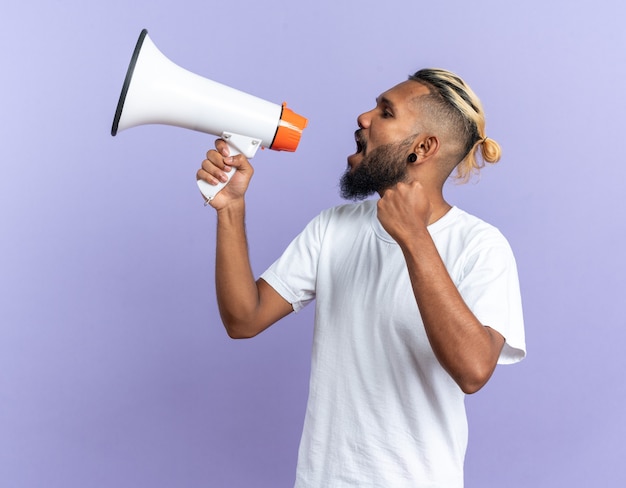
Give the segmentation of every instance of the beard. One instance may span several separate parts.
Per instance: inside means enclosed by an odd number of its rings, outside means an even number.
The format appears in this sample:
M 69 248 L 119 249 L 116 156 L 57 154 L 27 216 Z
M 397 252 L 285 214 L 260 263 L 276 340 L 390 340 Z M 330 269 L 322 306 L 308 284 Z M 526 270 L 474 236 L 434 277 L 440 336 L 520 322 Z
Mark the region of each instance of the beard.
M 407 179 L 407 150 L 416 137 L 412 136 L 400 142 L 383 145 L 375 149 L 369 154 L 364 156 L 360 164 L 354 168 L 348 168 L 340 180 L 340 194 L 343 198 L 355 201 L 362 200 L 376 193 L 381 193 L 385 190 Z

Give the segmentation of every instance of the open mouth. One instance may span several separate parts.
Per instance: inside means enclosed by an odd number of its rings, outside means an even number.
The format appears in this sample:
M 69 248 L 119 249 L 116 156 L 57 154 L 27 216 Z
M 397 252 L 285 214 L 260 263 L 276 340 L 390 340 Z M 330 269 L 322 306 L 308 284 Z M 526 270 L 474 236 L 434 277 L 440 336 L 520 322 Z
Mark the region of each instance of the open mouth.
M 354 135 L 356 144 L 356 152 L 348 157 L 348 167 L 352 168 L 364 157 L 367 147 L 367 142 L 364 136 L 361 129 L 356 130 Z
M 365 151 L 366 147 L 366 142 L 364 138 L 363 137 L 361 129 L 355 131 L 356 153 L 357 154 L 361 153 L 361 152 Z

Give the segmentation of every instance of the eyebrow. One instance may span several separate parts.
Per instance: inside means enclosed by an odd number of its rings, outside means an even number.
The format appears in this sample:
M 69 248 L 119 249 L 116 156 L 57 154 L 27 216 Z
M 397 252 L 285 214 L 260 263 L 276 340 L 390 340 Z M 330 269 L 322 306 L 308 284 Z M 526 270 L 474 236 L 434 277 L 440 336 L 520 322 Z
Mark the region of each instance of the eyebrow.
M 379 104 L 383 104 L 388 106 L 393 109 L 395 109 L 395 106 L 393 102 L 383 95 L 380 96 L 376 98 L 376 103 Z

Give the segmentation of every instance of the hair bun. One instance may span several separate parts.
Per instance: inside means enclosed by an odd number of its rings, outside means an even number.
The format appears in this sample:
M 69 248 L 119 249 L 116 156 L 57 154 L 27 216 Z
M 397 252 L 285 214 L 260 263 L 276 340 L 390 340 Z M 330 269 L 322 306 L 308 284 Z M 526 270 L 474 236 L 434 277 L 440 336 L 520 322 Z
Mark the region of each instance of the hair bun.
M 490 138 L 486 137 L 481 141 L 481 154 L 482 158 L 485 162 L 493 164 L 498 162 L 501 157 L 501 148 L 499 144 L 494 140 Z

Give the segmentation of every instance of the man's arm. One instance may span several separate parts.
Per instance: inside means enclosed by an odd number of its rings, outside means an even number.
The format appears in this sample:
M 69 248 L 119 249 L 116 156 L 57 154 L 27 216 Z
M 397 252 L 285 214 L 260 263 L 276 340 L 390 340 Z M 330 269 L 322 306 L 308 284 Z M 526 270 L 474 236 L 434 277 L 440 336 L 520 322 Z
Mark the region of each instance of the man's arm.
M 468 307 L 451 279 L 428 231 L 427 226 L 430 216 L 430 205 L 420 184 L 414 181 L 410 184 L 401 184 L 385 192 L 378 205 L 378 217 L 387 231 L 399 244 L 404 254 L 413 290 L 432 349 L 439 361 L 465 393 L 474 393 L 484 386 L 493 373 L 505 340 L 498 332 L 480 323 Z
M 233 338 L 246 338 L 255 336 L 292 311 L 291 305 L 263 280 L 255 281 L 250 264 L 245 227 L 245 193 L 253 173 L 253 168 L 243 155 L 228 158 L 228 149 L 224 141 L 218 140 L 216 144 L 217 151 L 209 151 L 196 177 L 212 184 L 223 181 L 225 172 L 236 171 L 229 183 L 209 203 L 217 210 L 216 286 L 217 299 L 221 317 L 228 334 Z

